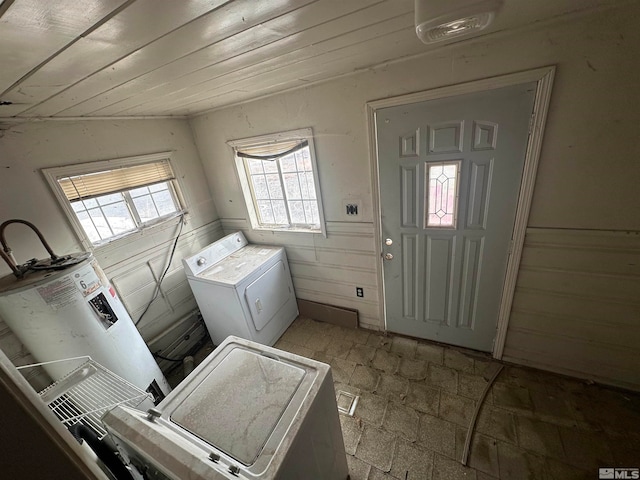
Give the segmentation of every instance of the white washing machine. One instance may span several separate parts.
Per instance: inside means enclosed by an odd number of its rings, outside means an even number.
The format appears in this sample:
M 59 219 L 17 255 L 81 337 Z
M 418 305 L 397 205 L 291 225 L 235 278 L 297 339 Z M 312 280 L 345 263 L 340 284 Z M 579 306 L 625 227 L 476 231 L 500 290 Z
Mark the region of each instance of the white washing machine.
M 124 459 L 139 478 L 165 480 L 235 479 L 286 480 L 314 479 L 343 480 L 349 476 L 330 367 L 322 363 L 235 337 L 229 337 L 175 389 L 155 408 L 146 413 L 126 407 L 117 407 L 106 414 L 102 420 Z
M 187 278 L 214 344 L 219 345 L 226 337 L 233 335 L 267 345 L 273 345 L 298 315 L 297 304 L 285 250 L 281 246 L 249 245 L 242 232 L 235 232 L 215 242 L 193 256 L 182 260 Z

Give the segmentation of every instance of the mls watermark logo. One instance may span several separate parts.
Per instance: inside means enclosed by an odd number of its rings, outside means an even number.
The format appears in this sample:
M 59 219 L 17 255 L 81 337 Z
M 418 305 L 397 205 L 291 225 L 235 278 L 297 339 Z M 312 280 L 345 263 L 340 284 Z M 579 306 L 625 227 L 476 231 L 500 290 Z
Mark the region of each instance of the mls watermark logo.
M 599 479 L 640 479 L 640 468 L 599 468 Z

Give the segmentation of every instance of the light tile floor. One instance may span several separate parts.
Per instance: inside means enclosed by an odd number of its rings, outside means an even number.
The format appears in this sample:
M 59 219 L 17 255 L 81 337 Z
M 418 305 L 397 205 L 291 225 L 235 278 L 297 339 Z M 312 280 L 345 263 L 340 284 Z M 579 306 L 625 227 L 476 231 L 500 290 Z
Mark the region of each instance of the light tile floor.
M 424 480 L 466 479 L 547 480 L 598 479 L 598 467 L 640 467 L 640 394 L 590 384 L 574 379 L 532 369 L 506 365 L 483 401 L 474 433 L 467 468 L 460 463 L 468 426 L 480 395 L 500 363 L 478 353 L 361 329 L 354 330 L 299 317 L 276 344 L 277 348 L 331 364 L 335 388 L 361 396 L 354 417 L 340 415 L 351 480 L 379 479 Z M 208 344 L 196 354 L 196 365 L 213 349 Z
M 506 365 L 483 401 L 474 433 L 467 468 L 460 463 L 468 426 L 481 393 L 499 363 L 481 354 L 361 329 L 354 330 L 299 317 L 278 341 L 274 347 L 331 364 L 336 389 L 361 395 L 354 417 L 340 416 L 352 480 L 371 479 L 430 480 L 451 479 L 547 479 L 551 480 L 598 479 L 598 467 L 640 467 L 640 394 L 607 388 L 537 370 Z

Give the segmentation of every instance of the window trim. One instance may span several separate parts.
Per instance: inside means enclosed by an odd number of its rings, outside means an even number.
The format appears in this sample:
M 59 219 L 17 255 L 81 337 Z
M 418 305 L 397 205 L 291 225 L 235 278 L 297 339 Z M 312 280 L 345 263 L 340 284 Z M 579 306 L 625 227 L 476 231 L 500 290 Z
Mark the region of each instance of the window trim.
M 83 248 L 88 251 L 106 247 L 143 231 L 148 228 L 154 227 L 171 221 L 176 218 L 188 213 L 187 204 L 181 190 L 181 186 L 179 182 L 179 175 L 171 159 L 172 152 L 168 151 L 129 157 L 94 161 L 41 169 L 42 173 L 58 201 Z M 168 181 L 173 194 L 178 204 L 178 210 L 171 214 L 147 222 L 130 231 L 115 236 L 96 244 L 92 243 L 81 224 L 70 202 L 58 182 L 58 178 L 88 174 L 113 169 L 155 162 L 163 160 L 169 161 L 175 178 Z
M 252 230 L 295 233 L 321 234 L 327 237 L 322 198 L 319 180 L 319 173 L 316 159 L 313 132 L 312 127 L 299 129 L 240 139 L 227 141 L 234 159 L 236 175 L 240 185 Z M 307 141 L 312 165 L 320 228 L 317 230 L 305 225 L 293 224 L 289 227 L 278 225 L 261 224 L 258 217 L 256 201 L 250 181 L 245 159 L 236 155 L 236 149 L 267 143 L 272 143 L 294 139 L 303 139 Z M 282 176 L 279 171 L 280 180 L 282 183 Z

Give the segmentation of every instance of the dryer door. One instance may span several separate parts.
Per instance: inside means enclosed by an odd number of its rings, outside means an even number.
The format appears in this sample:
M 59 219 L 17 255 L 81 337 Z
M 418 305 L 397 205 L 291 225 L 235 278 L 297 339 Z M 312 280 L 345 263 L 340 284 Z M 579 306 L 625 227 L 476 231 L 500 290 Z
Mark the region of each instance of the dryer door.
M 280 260 L 262 275 L 248 286 L 245 291 L 245 298 L 248 304 L 253 322 L 257 331 L 260 331 L 274 316 L 291 297 L 291 288 L 289 284 L 289 276 L 286 271 L 284 263 Z

